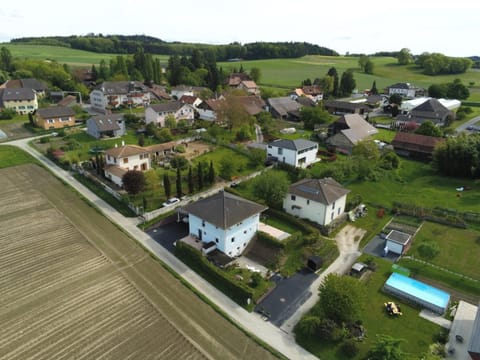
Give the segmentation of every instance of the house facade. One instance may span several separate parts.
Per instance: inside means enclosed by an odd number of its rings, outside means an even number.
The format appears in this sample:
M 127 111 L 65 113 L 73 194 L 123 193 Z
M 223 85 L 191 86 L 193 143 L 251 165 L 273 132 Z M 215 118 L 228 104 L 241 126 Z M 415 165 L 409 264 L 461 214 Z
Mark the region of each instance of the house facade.
M 267 157 L 272 158 L 276 158 L 278 162 L 282 162 L 297 167 L 305 167 L 317 161 L 318 143 L 311 141 L 302 139 L 290 140 L 280 139 L 272 142 L 267 145 Z
M 104 113 L 109 108 L 115 109 L 121 106 L 133 107 L 144 106 L 149 106 L 151 99 L 151 94 L 149 89 L 142 83 L 138 81 L 110 81 L 99 84 L 90 94 L 90 102 L 93 108 Z
M 119 137 L 125 135 L 125 122 L 123 114 L 107 114 L 105 115 L 95 115 L 88 119 L 86 123 L 87 127 L 87 133 L 92 136 L 98 139 L 102 137 Z
M 243 82 L 242 80 L 238 87 L 239 89 L 243 89 L 245 91 L 250 95 L 254 95 L 256 96 L 260 95 L 260 90 L 258 86 L 254 81 L 250 80 L 244 80 Z
M 27 88 L 31 89 L 35 91 L 38 98 L 41 98 L 45 96 L 47 91 L 48 87 L 45 83 L 34 78 L 26 78 L 22 79 L 16 79 L 8 80 L 4 83 L 0 85 L 0 89 L 5 88 L 15 88 L 13 89 L 22 88 Z
M 391 144 L 394 148 L 395 152 L 399 155 L 414 158 L 428 160 L 432 158 L 432 155 L 436 145 L 441 142 L 445 142 L 445 138 L 441 138 L 405 132 L 397 132 Z
M 178 100 L 182 98 L 184 96 L 195 96 L 194 87 L 192 86 L 183 85 L 179 85 L 174 87 L 171 89 L 170 95 Z
M 225 101 L 226 100 L 218 99 L 207 99 L 209 100 L 205 100 L 197 107 L 197 111 L 201 120 L 203 120 L 215 122 L 217 121 L 217 114 L 218 112 L 221 108 Z
M 387 88 L 389 97 L 390 96 L 396 94 L 398 94 L 406 98 L 413 98 L 416 96 L 417 88 L 411 84 L 409 83 L 397 83 L 392 85 Z
M 35 90 L 28 88 L 6 88 L 0 90 L 1 96 L 1 102 L 4 108 L 13 110 L 19 114 L 26 114 L 35 112 L 38 108 L 38 99 Z
M 123 186 L 122 178 L 125 173 L 130 170 L 142 171 L 146 171 L 151 168 L 149 152 L 148 150 L 138 146 L 128 145 L 124 145 L 120 147 L 116 147 L 105 151 L 105 159 L 106 165 L 104 170 L 106 178 L 110 179 L 114 183 L 120 187 Z
M 70 107 L 58 106 L 53 106 L 51 107 L 38 109 L 35 115 L 34 120 L 36 126 L 46 129 L 58 129 L 66 127 L 75 125 L 75 113 Z
M 165 127 L 165 121 L 168 116 L 172 116 L 177 123 L 180 120 L 185 120 L 189 123 L 193 122 L 195 114 L 195 110 L 193 106 L 188 104 L 183 103 L 180 101 L 172 101 L 172 102 L 150 105 L 145 111 L 145 121 L 147 125 L 153 123 L 158 126 Z
M 239 256 L 247 246 L 250 241 L 258 230 L 260 214 L 266 207 L 226 192 L 222 191 L 214 195 L 191 204 L 187 205 L 183 210 L 189 214 L 189 230 L 190 236 L 197 238 L 204 243 L 214 243 L 217 249 L 222 252 L 231 257 Z
M 283 202 L 283 207 L 286 212 L 292 215 L 309 220 L 323 226 L 329 224 L 344 213 L 347 195 L 350 191 L 341 186 L 338 182 L 331 178 L 324 178 L 322 179 L 304 179 L 290 186 Z

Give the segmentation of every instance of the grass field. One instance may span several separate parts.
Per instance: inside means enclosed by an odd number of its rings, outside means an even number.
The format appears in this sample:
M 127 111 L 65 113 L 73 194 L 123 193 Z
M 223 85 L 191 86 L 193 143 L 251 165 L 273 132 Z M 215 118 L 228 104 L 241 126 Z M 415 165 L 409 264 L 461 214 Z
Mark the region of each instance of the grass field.
M 413 255 L 417 258 L 421 258 L 418 253 L 417 249 L 420 244 L 425 241 L 431 241 L 435 242 L 439 245 L 440 251 L 432 260 L 428 260 L 429 262 L 458 273 L 469 276 L 480 281 L 480 268 L 472 265 L 477 262 L 480 257 L 480 232 L 469 229 L 460 229 L 429 222 L 425 222 L 421 229 L 417 234 L 408 255 Z
M 400 302 L 395 298 L 384 293 L 382 288 L 386 280 L 391 273 L 390 268 L 392 264 L 382 259 L 375 259 L 377 266 L 377 270 L 371 274 L 365 282 L 368 299 L 367 309 L 363 313 L 362 320 L 367 332 L 366 340 L 358 343 L 360 353 L 352 359 L 364 359 L 367 352 L 374 342 L 376 334 L 387 334 L 395 338 L 402 339 L 405 341 L 402 345 L 402 350 L 412 355 L 407 359 L 421 359 L 423 353 L 427 352 L 429 345 L 434 342 L 435 335 L 439 333 L 441 327 L 419 317 L 419 309 Z M 338 345 L 330 343 L 320 342 L 317 340 L 311 340 L 302 345 L 322 359 L 348 359 L 340 353 Z M 401 305 L 403 315 L 399 317 L 392 317 L 387 314 L 384 307 L 384 303 L 388 301 L 395 301 Z M 367 257 L 363 254 L 358 261 L 365 261 Z
M 23 165 L 0 170 L 0 225 L 2 229 L 0 236 L 0 322 L 2 326 L 2 337 L 0 341 L 0 358 L 36 358 L 40 359 L 85 358 L 214 358 L 231 359 L 270 358 L 274 357 L 201 300 L 131 239 L 45 170 L 35 165 Z
M 28 154 L 24 152 L 13 146 L 7 145 L 2 145 L 0 148 L 0 169 L 9 167 L 19 165 L 30 163 L 36 163 L 36 160 Z
M 361 195 L 365 202 L 382 205 L 391 208 L 393 201 L 409 203 L 431 208 L 436 207 L 455 209 L 462 211 L 467 211 L 480 212 L 480 186 L 476 180 L 445 177 L 439 176 L 432 168 L 430 164 L 401 159 L 400 168 L 395 176 L 392 172 L 389 176 L 377 182 L 367 181 L 353 181 L 346 186 L 352 191 L 349 196 L 353 197 L 357 194 Z M 459 198 L 455 189 L 462 186 L 468 186 L 472 187 L 472 191 L 464 191 Z

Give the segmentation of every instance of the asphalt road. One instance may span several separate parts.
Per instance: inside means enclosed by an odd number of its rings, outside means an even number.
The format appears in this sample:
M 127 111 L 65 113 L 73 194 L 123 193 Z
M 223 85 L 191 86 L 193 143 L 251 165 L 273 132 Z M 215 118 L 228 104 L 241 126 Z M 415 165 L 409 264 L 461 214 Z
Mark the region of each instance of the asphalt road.
M 464 124 L 458 126 L 455 130 L 458 133 L 460 133 L 464 131 L 470 132 L 471 131 L 467 130 L 467 127 L 477 124 L 479 121 L 480 123 L 480 116 L 478 116 L 470 120 Z

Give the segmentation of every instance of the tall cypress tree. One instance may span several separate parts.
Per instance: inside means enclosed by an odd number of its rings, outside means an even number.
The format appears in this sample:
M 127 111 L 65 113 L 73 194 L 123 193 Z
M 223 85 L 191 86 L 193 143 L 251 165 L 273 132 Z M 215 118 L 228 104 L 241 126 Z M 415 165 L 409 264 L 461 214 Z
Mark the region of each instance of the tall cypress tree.
M 170 180 L 167 173 L 164 173 L 163 178 L 163 183 L 165 194 L 168 200 L 169 197 L 170 199 L 171 193 L 171 185 Z
M 182 193 L 182 187 L 181 174 L 180 169 L 181 168 L 177 167 L 176 180 L 176 187 L 177 197 L 180 198 L 181 198 L 183 194 Z
M 215 171 L 212 160 L 210 161 L 209 173 L 208 178 L 209 183 L 212 184 L 215 182 Z
M 203 173 L 202 164 L 200 161 L 197 166 L 197 178 L 198 188 L 199 190 L 203 188 Z
M 188 175 L 188 183 L 189 193 L 193 193 L 194 191 L 194 182 L 193 177 L 192 168 L 190 165 Z

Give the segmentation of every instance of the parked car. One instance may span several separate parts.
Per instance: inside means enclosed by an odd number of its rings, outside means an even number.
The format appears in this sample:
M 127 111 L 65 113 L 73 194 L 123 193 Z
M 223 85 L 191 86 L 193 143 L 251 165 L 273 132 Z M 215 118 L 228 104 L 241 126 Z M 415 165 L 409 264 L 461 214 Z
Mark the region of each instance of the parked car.
M 179 200 L 181 199 L 179 199 L 175 197 L 168 199 L 166 202 L 162 203 L 163 208 L 164 207 L 171 206 L 181 201 Z

